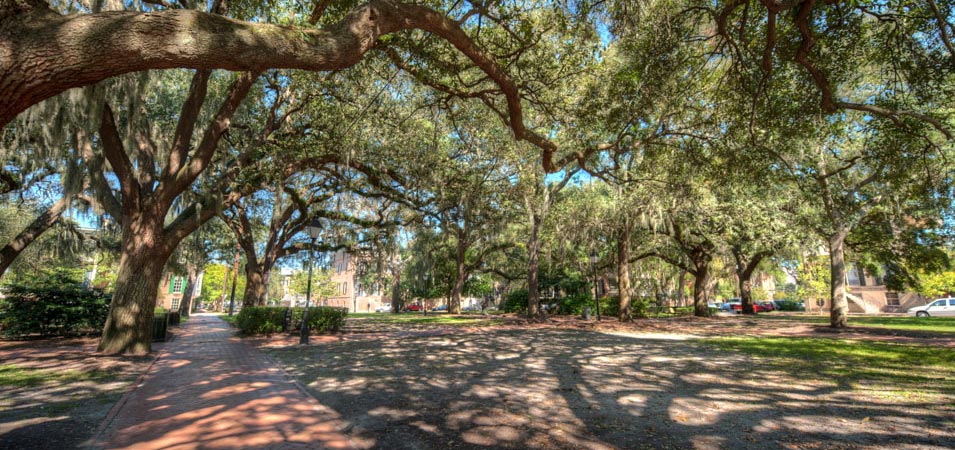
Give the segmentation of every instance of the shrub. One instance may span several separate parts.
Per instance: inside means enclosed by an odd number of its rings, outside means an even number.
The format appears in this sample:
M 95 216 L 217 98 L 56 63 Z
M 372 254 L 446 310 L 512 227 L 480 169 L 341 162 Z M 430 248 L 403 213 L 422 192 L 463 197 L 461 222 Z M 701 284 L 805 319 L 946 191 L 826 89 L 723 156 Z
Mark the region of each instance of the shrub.
M 609 296 L 607 297 L 603 297 L 599 299 L 600 305 L 600 312 L 603 317 L 614 317 L 619 315 L 619 296 Z
M 56 272 L 29 283 L 8 285 L 5 290 L 6 297 L 0 300 L 0 331 L 4 336 L 19 337 L 34 334 L 45 336 L 68 335 L 99 332 L 105 323 L 109 311 L 110 296 L 99 290 L 91 290 L 85 289 L 70 277 L 63 277 L 61 273 Z
M 253 307 L 249 306 L 241 309 L 239 313 L 235 315 L 234 324 L 242 333 L 247 335 L 262 334 L 271 334 L 281 330 L 286 312 L 286 308 L 262 307 Z
M 505 298 L 501 308 L 504 312 L 525 314 L 527 309 L 528 293 L 527 289 L 519 289 L 509 292 Z
M 781 311 L 803 311 L 804 307 L 801 306 L 799 302 L 794 301 L 790 300 L 786 300 L 778 303 Z
M 559 314 L 578 315 L 582 314 L 584 306 L 590 306 L 593 311 L 593 302 L 592 297 L 588 294 L 577 294 L 573 295 L 569 295 L 559 299 Z M 592 315 L 595 312 L 591 311 Z
M 347 308 L 331 307 L 310 307 L 308 316 L 310 332 L 334 332 L 340 330 L 344 323 L 347 313 Z M 296 330 L 300 330 L 304 308 L 300 307 L 295 307 L 292 312 L 292 329 Z M 279 308 L 284 310 L 286 308 Z
M 281 331 L 284 323 L 287 307 L 244 307 L 236 316 L 234 323 L 241 333 L 246 335 L 263 334 L 270 334 Z M 314 332 L 330 332 L 340 330 L 348 311 L 344 308 L 320 307 L 309 307 L 309 331 Z M 304 308 L 297 307 L 292 309 L 292 322 L 290 331 L 300 330 Z

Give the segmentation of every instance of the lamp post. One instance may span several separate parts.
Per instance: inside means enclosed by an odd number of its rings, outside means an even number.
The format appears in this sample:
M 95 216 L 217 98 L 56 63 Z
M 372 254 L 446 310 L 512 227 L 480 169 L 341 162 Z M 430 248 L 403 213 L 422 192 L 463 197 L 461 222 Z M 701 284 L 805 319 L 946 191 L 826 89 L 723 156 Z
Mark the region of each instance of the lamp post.
M 240 253 L 240 247 L 237 242 L 233 271 L 233 279 L 229 307 L 228 315 L 233 317 L 234 309 L 236 288 L 237 280 L 238 268 Z
M 594 295 L 594 300 L 596 312 L 596 320 L 601 321 L 600 308 L 597 291 L 597 277 L 596 264 L 598 260 L 597 254 L 595 250 L 591 250 L 590 257 L 590 261 L 592 268 L 593 275 Z
M 312 284 L 313 262 L 312 256 L 315 243 L 321 231 L 321 221 L 318 219 L 312 219 L 312 221 L 304 228 L 311 239 L 308 251 L 308 271 L 306 295 L 306 302 L 302 320 L 300 340 L 300 345 L 307 345 L 309 342 L 309 336 L 308 313 L 310 305 L 310 300 Z

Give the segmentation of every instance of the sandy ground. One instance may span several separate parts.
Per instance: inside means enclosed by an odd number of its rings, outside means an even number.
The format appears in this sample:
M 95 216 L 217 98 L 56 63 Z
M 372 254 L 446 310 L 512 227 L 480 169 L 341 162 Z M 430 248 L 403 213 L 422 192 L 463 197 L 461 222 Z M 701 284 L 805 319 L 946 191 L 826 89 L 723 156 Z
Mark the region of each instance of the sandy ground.
M 926 378 L 904 387 L 887 385 L 877 376 L 849 380 L 808 364 L 782 365 L 777 361 L 754 359 L 738 353 L 724 353 L 694 337 L 739 334 L 833 337 L 812 325 L 730 318 L 644 321 L 638 325 L 581 323 L 572 319 L 481 328 L 445 328 L 411 332 L 355 333 L 314 338 L 311 347 L 301 348 L 282 336 L 249 340 L 272 354 L 324 404 L 340 414 L 354 440 L 367 448 L 398 449 L 461 448 L 716 448 L 740 449 L 891 448 L 934 449 L 955 448 L 955 380 Z M 856 330 L 839 335 L 843 338 L 888 338 L 927 345 L 938 339 L 939 351 L 949 351 L 946 338 L 898 336 Z

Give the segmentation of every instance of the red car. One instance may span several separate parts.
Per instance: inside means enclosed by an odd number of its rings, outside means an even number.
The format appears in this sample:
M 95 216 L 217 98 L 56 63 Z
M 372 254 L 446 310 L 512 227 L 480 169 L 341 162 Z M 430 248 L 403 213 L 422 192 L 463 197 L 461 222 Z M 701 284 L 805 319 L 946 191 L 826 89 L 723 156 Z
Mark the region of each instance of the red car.
M 754 302 L 753 307 L 755 313 L 766 312 L 770 311 L 768 309 Z M 733 312 L 734 310 L 737 314 L 742 313 L 742 305 L 740 304 L 733 304 L 732 306 Z
M 412 305 L 407 305 L 405 308 L 406 311 L 412 311 L 414 312 L 421 311 L 421 306 L 417 304 L 410 304 Z

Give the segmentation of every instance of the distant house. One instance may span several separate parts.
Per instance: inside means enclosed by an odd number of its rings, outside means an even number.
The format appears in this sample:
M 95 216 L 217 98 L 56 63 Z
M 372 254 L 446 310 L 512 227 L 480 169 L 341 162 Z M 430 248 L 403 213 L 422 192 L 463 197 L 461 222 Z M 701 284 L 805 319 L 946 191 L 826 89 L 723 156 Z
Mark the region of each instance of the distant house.
M 866 272 L 862 266 L 850 263 L 847 267 L 847 295 L 850 313 L 862 313 L 871 314 L 904 312 L 913 307 L 927 303 L 928 299 L 916 292 L 908 292 L 890 291 L 884 284 L 882 278 Z M 821 298 L 813 302 L 807 302 L 806 307 L 807 311 L 826 312 L 830 310 L 829 298 Z
M 159 295 L 157 301 L 157 307 L 160 306 L 168 310 L 178 310 L 187 286 L 187 277 L 169 272 L 163 278 L 159 290 Z M 192 298 L 194 299 L 201 295 L 202 273 L 197 276 L 196 285 L 196 289 Z
M 379 305 L 390 302 L 390 298 L 382 294 L 380 287 L 376 286 L 362 286 L 359 273 L 363 272 L 363 265 L 368 263 L 343 250 L 339 250 L 333 254 L 329 268 L 331 272 L 331 280 L 336 288 L 336 294 L 328 297 L 325 301 L 326 306 L 342 307 L 347 308 L 349 312 L 374 312 Z

